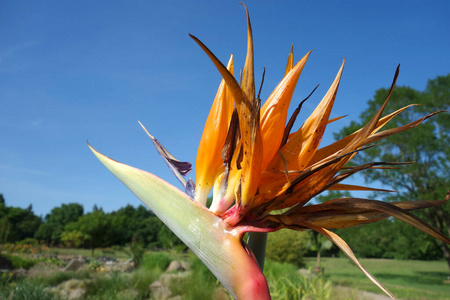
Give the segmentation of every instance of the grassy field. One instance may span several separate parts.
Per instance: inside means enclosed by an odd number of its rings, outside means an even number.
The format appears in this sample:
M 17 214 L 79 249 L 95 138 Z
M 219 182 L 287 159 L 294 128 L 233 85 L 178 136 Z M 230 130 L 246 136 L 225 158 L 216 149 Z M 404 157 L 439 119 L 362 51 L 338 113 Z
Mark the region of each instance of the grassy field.
M 449 279 L 450 273 L 446 263 L 443 261 L 409 261 L 378 259 L 361 259 L 360 261 L 365 268 L 370 272 L 395 295 L 401 299 L 450 299 L 450 283 Z M 323 258 L 322 262 L 325 278 L 331 281 L 333 285 L 340 285 L 378 293 L 382 293 L 348 258 Z M 306 258 L 307 267 L 313 268 L 316 262 L 315 258 Z
M 182 295 L 184 299 L 210 299 L 220 285 L 202 263 L 191 253 L 173 252 L 148 252 L 144 255 L 141 267 L 129 273 L 116 272 L 106 273 L 92 269 L 80 272 L 56 272 L 56 265 L 50 272 L 28 278 L 10 277 L 12 273 L 5 273 L 0 275 L 0 299 L 7 299 L 14 288 L 14 300 L 29 299 L 49 300 L 59 299 L 50 293 L 48 289 L 72 278 L 85 281 L 86 299 L 109 299 L 118 300 L 128 299 L 123 293 L 132 289 L 135 294 L 134 299 L 146 299 L 150 297 L 149 285 L 161 275 L 171 260 L 189 261 L 192 266 L 191 275 L 180 279 L 170 286 L 174 295 Z M 297 267 L 292 264 L 267 261 L 265 271 L 271 291 L 273 300 L 282 300 L 286 299 L 299 300 L 308 295 L 309 299 L 358 300 L 367 299 L 355 290 L 368 291 L 381 294 L 383 293 L 355 266 L 346 258 L 323 258 L 324 277 L 301 277 Z M 413 299 L 450 299 L 450 273 L 445 261 L 408 261 L 373 259 L 362 259 L 361 263 L 401 300 Z M 94 256 L 112 256 L 125 261 L 129 256 L 126 249 L 97 249 Z M 72 255 L 90 255 L 90 250 L 70 249 L 55 249 L 44 250 L 47 254 Z M 31 254 L 15 254 L 13 259 L 18 260 L 20 256 L 25 258 L 21 261 L 24 266 L 30 264 Z M 315 258 L 305 258 L 306 268 L 314 269 L 316 262 Z M 55 258 L 44 260 L 45 263 L 55 263 Z M 200 279 L 202 289 L 195 288 Z M 343 286 L 351 289 L 339 288 Z

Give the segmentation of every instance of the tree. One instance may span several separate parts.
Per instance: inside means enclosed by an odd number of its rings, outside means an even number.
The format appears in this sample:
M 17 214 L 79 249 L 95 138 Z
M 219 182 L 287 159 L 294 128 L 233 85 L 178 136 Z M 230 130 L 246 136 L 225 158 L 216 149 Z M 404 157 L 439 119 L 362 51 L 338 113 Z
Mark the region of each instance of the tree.
M 147 218 L 141 222 L 139 227 L 133 235 L 133 237 L 137 242 L 145 245 L 150 248 L 154 248 L 161 247 L 160 243 L 158 239 L 158 234 L 162 227 L 165 226 L 159 218 L 155 216 Z
M 66 224 L 77 221 L 79 217 L 83 215 L 83 206 L 77 203 L 70 203 L 68 204 L 63 204 L 59 207 L 56 207 L 51 210 L 50 214 L 47 214 L 45 218 L 45 222 L 39 227 L 35 235 L 36 239 L 42 240 L 48 243 L 51 241 L 54 244 L 59 244 L 61 241 L 61 235 L 64 231 L 64 228 Z
M 111 225 L 110 220 L 105 214 L 102 210 L 96 210 L 92 212 L 82 216 L 75 222 L 68 223 L 65 227 L 65 232 L 77 231 L 81 232 L 85 237 L 85 239 L 89 246 L 91 250 L 93 255 L 95 248 L 106 246 L 110 246 L 111 230 Z
M 131 205 L 127 205 L 126 207 L 121 208 L 117 211 L 108 214 L 112 225 L 111 229 L 115 233 L 110 237 L 113 239 L 111 242 L 117 245 L 123 245 L 131 243 L 133 238 L 137 238 L 138 232 L 141 237 L 147 233 L 141 231 L 147 219 L 152 217 L 152 214 L 149 210 L 142 206 L 139 206 L 137 209 Z M 138 242 L 146 244 L 146 238 L 139 237 Z M 160 226 L 156 227 L 159 228 Z
M 433 200 L 442 199 L 446 193 L 446 189 L 450 186 L 450 128 L 450 115 L 446 113 L 441 113 L 430 118 L 426 122 L 415 128 L 389 138 L 378 141 L 376 146 L 359 153 L 352 160 L 353 165 L 358 165 L 372 161 L 416 162 L 406 165 L 399 170 L 373 169 L 365 173 L 365 180 L 369 183 L 377 181 L 398 191 L 399 193 L 381 196 L 387 201 L 400 200 Z M 389 128 L 401 126 L 432 112 L 449 109 L 450 100 L 450 74 L 429 81 L 425 90 L 421 92 L 408 87 L 396 87 L 384 111 L 392 112 L 411 103 L 416 103 L 421 105 L 410 107 L 388 123 Z M 339 139 L 350 134 L 367 123 L 376 110 L 382 105 L 388 93 L 388 89 L 381 89 L 375 92 L 374 98 L 368 102 L 368 108 L 361 114 L 358 122 L 352 121 L 350 125 L 341 130 L 335 137 Z M 439 230 L 450 235 L 450 222 L 448 205 L 419 212 L 430 224 Z M 450 269 L 450 250 L 446 244 L 441 242 L 440 246 Z M 374 193 L 379 197 L 381 193 Z
M 22 240 L 26 238 L 31 238 L 35 235 L 36 228 L 38 228 L 42 222 L 41 218 L 37 216 L 33 213 L 31 204 L 27 209 L 25 209 L 18 207 L 10 207 L 6 206 L 5 201 L 2 195 L 0 193 L 0 241 L 14 242 Z
M 66 231 L 61 234 L 61 240 L 65 245 L 66 247 L 73 248 L 77 248 L 83 244 L 87 238 L 86 234 L 85 236 L 82 232 L 75 230 L 67 232 L 68 231 Z
M 309 231 L 300 231 L 284 230 L 280 230 L 280 231 L 269 233 L 267 243 L 266 257 L 274 261 L 292 263 L 300 266 L 304 263 L 303 258 L 307 250 L 308 246 L 310 242 L 311 235 Z

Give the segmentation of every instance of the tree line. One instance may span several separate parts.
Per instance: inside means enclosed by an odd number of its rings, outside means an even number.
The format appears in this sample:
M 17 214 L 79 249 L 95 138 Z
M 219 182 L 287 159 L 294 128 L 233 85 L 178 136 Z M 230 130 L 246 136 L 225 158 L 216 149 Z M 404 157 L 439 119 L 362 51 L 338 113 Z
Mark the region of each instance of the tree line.
M 51 246 L 68 247 L 80 247 L 93 249 L 101 247 L 108 247 L 116 245 L 124 245 L 138 243 L 148 248 L 166 249 L 176 247 L 183 247 L 182 243 L 152 212 L 142 205 L 136 208 L 129 205 L 112 212 L 106 213 L 95 205 L 91 212 L 85 213 L 82 205 L 77 203 L 68 203 L 54 208 L 43 219 L 33 213 L 31 204 L 27 209 L 17 207 L 7 206 L 4 198 L 0 193 L 0 243 L 12 243 L 21 241 L 38 242 Z

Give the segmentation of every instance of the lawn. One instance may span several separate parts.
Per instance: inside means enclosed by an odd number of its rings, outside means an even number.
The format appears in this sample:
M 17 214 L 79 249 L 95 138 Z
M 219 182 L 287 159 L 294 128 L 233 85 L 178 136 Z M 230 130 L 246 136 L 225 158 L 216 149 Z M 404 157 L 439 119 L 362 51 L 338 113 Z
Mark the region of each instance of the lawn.
M 401 299 L 450 299 L 450 273 L 447 264 L 443 261 L 410 261 L 379 259 L 361 259 L 360 261 L 365 268 L 370 272 L 395 295 Z M 382 293 L 348 258 L 323 258 L 322 262 L 325 278 L 331 281 L 333 285 L 340 285 L 378 293 Z M 305 258 L 307 267 L 314 267 L 316 262 L 315 258 Z
M 30 278 L 5 277 L 10 273 L 4 273 L 0 279 L 0 299 L 7 298 L 11 291 L 15 289 L 14 299 L 56 299 L 43 287 L 54 287 L 67 280 L 73 278 L 80 280 L 85 280 L 86 298 L 93 299 L 123 299 L 121 293 L 132 290 L 136 295 L 135 299 L 147 299 L 150 295 L 149 284 L 158 279 L 172 259 L 189 261 L 192 266 L 191 275 L 180 279 L 170 287 L 175 295 L 183 295 L 183 299 L 210 299 L 219 285 L 217 281 L 201 262 L 194 255 L 175 252 L 147 252 L 140 267 L 130 273 L 98 273 L 91 270 L 83 272 L 56 273 Z M 347 258 L 323 258 L 324 277 L 300 277 L 297 266 L 286 263 L 277 263 L 267 260 L 265 271 L 271 291 L 274 300 L 295 299 L 302 299 L 303 295 L 308 295 L 314 299 L 331 299 L 344 300 L 363 299 L 354 289 L 362 290 L 382 294 L 380 290 Z M 409 261 L 378 259 L 360 259 L 361 263 L 387 287 L 394 295 L 403 300 L 412 299 L 450 299 L 450 273 L 445 261 Z M 96 249 L 95 256 L 111 256 L 124 260 L 130 256 L 122 249 L 114 249 Z M 69 249 L 49 249 L 44 252 L 48 254 L 73 255 L 84 255 L 89 256 L 91 250 Z M 316 263 L 315 258 L 305 258 L 306 267 L 313 269 Z M 351 288 L 350 294 L 346 293 L 339 294 L 340 286 Z M 198 289 L 195 284 L 200 280 L 203 288 Z M 19 256 L 27 257 L 32 254 L 14 255 L 17 261 Z M 334 288 L 330 290 L 330 281 Z

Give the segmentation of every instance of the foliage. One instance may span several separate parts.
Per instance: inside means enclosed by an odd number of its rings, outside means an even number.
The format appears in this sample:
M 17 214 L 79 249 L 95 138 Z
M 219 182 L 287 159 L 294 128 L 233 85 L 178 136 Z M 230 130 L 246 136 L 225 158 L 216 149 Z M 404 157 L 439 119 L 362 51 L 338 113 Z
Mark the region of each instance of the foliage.
M 66 231 L 61 234 L 61 240 L 67 248 L 77 248 L 83 244 L 88 238 L 88 236 L 77 230 L 71 230 L 73 231 L 66 232 Z
M 2 287 L 6 286 L 13 280 L 14 274 L 14 273 L 10 271 L 11 272 L 2 272 L 0 276 L 0 287 Z M 1 260 L 1 256 L 0 258 Z
M 157 236 L 158 246 L 163 249 L 170 249 L 180 245 L 182 248 L 186 248 L 179 238 L 166 226 L 165 225 L 160 227 L 160 229 Z
M 435 239 L 424 233 L 400 221 L 390 219 L 363 226 L 336 230 L 337 232 L 350 246 L 354 251 L 356 256 L 363 258 L 381 258 L 400 259 L 435 260 L 443 258 L 439 246 L 439 242 Z
M 135 267 L 139 267 L 142 261 L 145 251 L 144 247 L 140 243 L 133 241 L 132 242 L 130 248 L 132 255 L 132 259 L 135 266 Z
M 38 240 L 34 238 L 33 238 L 30 237 L 26 238 L 20 241 L 16 242 L 16 245 L 28 245 L 33 246 L 35 247 L 39 245 L 39 244 Z
M 0 259 L 5 258 L 11 261 L 13 269 L 19 269 L 23 268 L 24 269 L 28 269 L 35 265 L 38 261 L 26 258 L 19 255 L 1 253 L 0 255 Z
M 306 231 L 302 232 L 293 231 L 289 230 L 281 230 L 273 233 L 269 233 L 268 238 L 267 246 L 266 257 L 274 261 L 292 263 L 301 266 L 303 263 L 303 257 L 307 250 L 310 242 L 311 236 L 310 232 Z
M 6 274 L 0 291 L 0 299 L 8 299 L 9 294 L 14 288 L 17 299 L 56 299 L 55 296 L 43 293 L 45 287 L 55 286 L 72 278 L 81 280 L 90 279 L 86 281 L 87 293 L 85 299 L 122 299 L 119 294 L 126 289 L 135 289 L 139 293 L 136 299 L 150 299 L 148 286 L 159 277 L 171 261 L 176 258 L 172 252 L 146 252 L 141 267 L 130 273 L 119 273 L 57 272 L 38 277 L 18 279 L 14 276 L 10 278 Z M 298 296 L 304 294 L 304 299 L 326 299 L 330 284 L 347 286 L 361 290 L 379 292 L 362 273 L 347 258 L 322 258 L 326 271 L 323 277 L 315 277 L 307 278 L 300 276 L 297 265 L 266 260 L 265 271 L 272 293 L 272 299 L 303 299 Z M 379 259 L 361 259 L 362 264 L 379 277 L 382 282 L 391 289 L 402 299 L 445 299 L 450 292 L 450 286 L 444 283 L 448 275 L 445 263 L 441 261 L 406 261 Z M 219 286 L 216 280 L 196 257 L 191 262 L 191 275 L 182 280 L 177 281 L 172 288 L 175 294 L 183 295 L 183 299 L 212 299 L 212 294 L 215 288 Z M 315 258 L 304 258 L 308 268 L 313 268 L 316 264 Z M 198 288 L 198 283 L 205 283 L 205 290 Z M 333 291 L 332 299 L 350 299 L 336 296 Z
M 84 236 L 87 243 L 92 251 L 96 248 L 109 245 L 107 241 L 110 237 L 111 229 L 110 231 L 111 225 L 108 218 L 107 218 L 102 210 L 96 210 L 92 212 L 79 217 L 77 221 L 69 223 L 65 226 L 65 231 L 71 232 L 72 231 L 76 231 L 81 232 Z
M 90 299 L 115 299 L 118 292 L 127 288 L 131 287 L 130 278 L 122 275 L 120 272 L 112 272 L 114 273 L 97 276 L 92 280 L 86 282 L 85 286 L 86 288 L 86 293 Z
M 10 207 L 6 206 L 5 200 L 1 194 L 0 203 L 0 243 L 5 242 L 13 242 L 26 239 L 27 238 L 31 238 L 34 236 L 35 228 L 38 228 L 42 222 L 41 218 L 40 218 L 33 213 L 31 204 L 27 209 L 16 207 Z
M 323 300 L 330 299 L 331 287 L 331 283 L 320 276 L 305 277 L 300 275 L 294 265 L 285 263 L 280 263 L 268 260 L 264 272 L 267 278 L 272 294 L 271 292 L 272 299 L 290 299 L 294 300 L 307 299 L 321 299 Z
M 178 278 L 170 283 L 170 289 L 174 295 L 181 295 L 183 299 L 195 300 L 198 299 L 213 299 L 215 289 L 219 286 L 218 281 L 206 266 L 195 256 L 192 260 L 191 267 L 189 276 L 182 278 Z M 201 281 L 201 288 L 197 288 L 196 285 Z
M 141 265 L 141 268 L 147 270 L 155 270 L 153 269 L 165 270 L 170 263 L 173 259 L 173 257 L 170 253 L 162 251 L 158 251 L 160 252 L 149 252 L 144 254 Z
M 42 240 L 48 244 L 52 242 L 57 245 L 61 242 L 61 234 L 63 233 L 65 225 L 71 222 L 76 222 L 80 216 L 82 216 L 84 211 L 83 206 L 77 203 L 71 203 L 67 204 L 63 204 L 59 207 L 56 207 L 51 210 L 50 214 L 47 214 L 45 218 L 45 223 L 41 224 L 35 234 L 35 237 L 40 240 Z
M 38 243 L 71 247 L 88 247 L 92 250 L 99 247 L 122 246 L 130 244 L 133 240 L 146 247 L 157 249 L 165 249 L 178 248 L 182 250 L 187 249 L 184 245 L 152 212 L 142 205 L 135 207 L 128 205 L 116 211 L 107 214 L 97 206 L 91 213 L 84 214 L 83 206 L 77 203 L 62 204 L 61 206 L 53 208 L 50 213 L 46 215 L 44 222 L 38 217 L 33 214 L 31 206 L 26 209 L 7 206 L 2 195 L 0 193 L 0 244 L 12 244 L 16 247 L 20 243 L 34 246 L 30 249 L 39 251 Z
M 59 298 L 51 293 L 50 291 L 46 290 L 44 286 L 32 284 L 26 281 L 18 285 L 14 285 L 0 290 L 0 299 L 28 300 L 30 299 L 49 300 L 58 300 Z
M 90 278 L 90 273 L 86 271 L 80 271 L 74 272 L 67 271 L 63 272 L 54 272 L 43 274 L 45 275 L 36 276 L 29 278 L 29 282 L 35 285 L 39 285 L 48 287 L 52 287 L 56 286 L 65 281 L 72 279 L 84 280 Z

